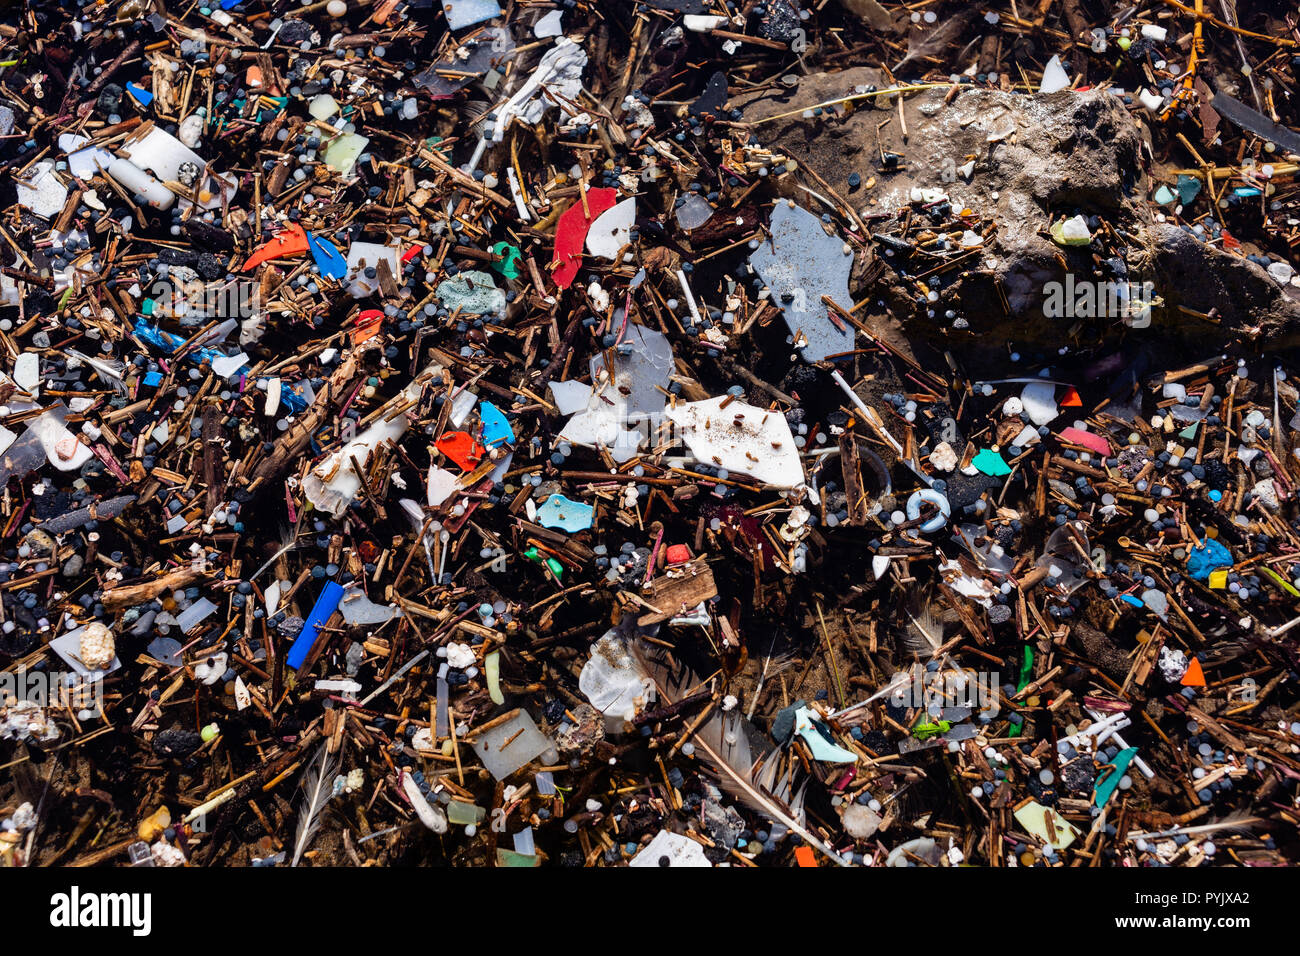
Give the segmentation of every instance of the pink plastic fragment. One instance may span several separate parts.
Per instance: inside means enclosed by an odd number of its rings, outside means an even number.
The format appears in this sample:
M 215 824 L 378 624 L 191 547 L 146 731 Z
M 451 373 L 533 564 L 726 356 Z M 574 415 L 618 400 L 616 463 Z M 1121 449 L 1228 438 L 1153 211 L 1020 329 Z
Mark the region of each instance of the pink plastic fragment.
M 1067 442 L 1088 448 L 1105 457 L 1109 457 L 1111 453 L 1111 446 L 1105 438 L 1099 435 L 1072 427 L 1067 427 L 1061 431 L 1061 438 Z

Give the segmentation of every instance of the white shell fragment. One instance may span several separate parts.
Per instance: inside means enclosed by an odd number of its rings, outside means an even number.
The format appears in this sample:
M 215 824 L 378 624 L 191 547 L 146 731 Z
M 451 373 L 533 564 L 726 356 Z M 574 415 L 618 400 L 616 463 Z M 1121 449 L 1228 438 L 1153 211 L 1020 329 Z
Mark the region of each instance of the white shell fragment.
M 805 477 L 793 436 L 784 415 L 732 400 L 723 408 L 724 397 L 718 397 L 667 409 L 665 415 L 680 428 L 681 434 L 697 461 L 753 478 L 771 487 L 785 489 L 804 484 Z

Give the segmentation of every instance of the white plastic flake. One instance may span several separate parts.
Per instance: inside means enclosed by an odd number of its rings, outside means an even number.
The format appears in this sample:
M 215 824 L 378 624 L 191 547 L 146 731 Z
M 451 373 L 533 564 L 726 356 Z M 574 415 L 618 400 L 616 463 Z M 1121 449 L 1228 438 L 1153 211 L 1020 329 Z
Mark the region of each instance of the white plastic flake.
M 665 411 L 666 416 L 679 427 L 683 437 L 697 461 L 751 477 L 773 488 L 792 488 L 804 483 L 804 474 L 794 439 L 784 415 L 732 400 L 723 408 L 725 398 L 717 397 L 703 401 L 684 404 Z

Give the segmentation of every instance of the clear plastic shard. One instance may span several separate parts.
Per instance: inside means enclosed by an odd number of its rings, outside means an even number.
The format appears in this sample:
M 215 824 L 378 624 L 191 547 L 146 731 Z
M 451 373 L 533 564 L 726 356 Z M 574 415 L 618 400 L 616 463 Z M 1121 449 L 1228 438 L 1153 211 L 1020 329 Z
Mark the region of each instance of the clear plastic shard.
M 668 408 L 664 415 L 678 427 L 693 456 L 700 462 L 723 468 L 732 473 L 748 476 L 774 488 L 791 488 L 804 484 L 805 477 L 793 436 L 784 415 L 732 400 L 723 408 L 724 396 Z
M 530 715 L 521 709 L 513 718 L 483 732 L 474 743 L 474 749 L 486 769 L 498 780 L 504 779 L 534 759 L 552 748 L 552 741 L 539 730 Z
M 654 683 L 629 652 L 623 639 L 615 631 L 609 631 L 590 647 L 590 657 L 579 674 L 579 688 L 593 707 L 607 716 L 620 719 L 631 719 L 645 704 L 654 699 Z
M 339 604 L 339 610 L 347 623 L 351 625 L 375 625 L 382 624 L 395 617 L 403 615 L 400 609 L 392 606 L 375 604 L 358 586 L 354 585 L 347 588 Z
M 827 296 L 846 309 L 852 305 L 848 284 L 853 258 L 841 238 L 827 235 L 819 218 L 801 207 L 779 200 L 772 210 L 770 240 L 762 243 L 749 260 L 771 292 L 773 304 L 781 308 L 787 326 L 805 340 L 804 357 L 810 361 L 821 361 L 830 355 L 850 351 L 855 347 L 852 327 L 845 326 L 843 331 L 832 322 L 821 297 Z
M 671 344 L 665 335 L 641 325 L 628 325 L 614 349 L 613 385 L 618 394 L 626 398 L 628 415 L 635 417 L 639 414 L 656 417 L 663 411 L 665 401 L 664 390 L 669 385 L 674 367 L 674 358 Z M 590 365 L 593 382 L 602 383 L 609 381 L 605 364 L 606 351 L 592 358 Z

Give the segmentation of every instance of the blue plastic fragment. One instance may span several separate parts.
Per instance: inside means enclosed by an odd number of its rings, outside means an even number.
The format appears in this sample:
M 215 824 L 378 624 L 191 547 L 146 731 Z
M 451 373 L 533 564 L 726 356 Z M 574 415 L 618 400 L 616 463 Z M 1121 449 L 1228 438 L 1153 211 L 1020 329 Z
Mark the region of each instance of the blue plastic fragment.
M 162 383 L 163 379 L 162 373 L 158 371 L 147 371 L 142 382 L 147 386 L 152 387 L 156 387 Z
M 150 91 L 142 88 L 131 82 L 126 82 L 126 91 L 138 102 L 143 106 L 147 106 L 152 103 L 154 96 Z
M 514 444 L 516 437 L 505 415 L 496 406 L 489 402 L 483 400 L 480 405 L 480 417 L 483 428 L 483 444 L 487 447 L 491 448 L 503 443 Z
M 309 249 L 322 275 L 334 279 L 341 279 L 346 276 L 348 269 L 346 260 L 331 242 L 318 236 L 306 233 Z
M 290 649 L 287 659 L 289 667 L 296 670 L 305 662 L 315 642 L 321 628 L 338 607 L 346 590 L 336 582 L 327 583 L 303 625 L 302 629 Z
M 160 350 L 169 355 L 173 354 L 185 344 L 186 339 L 168 332 L 156 326 L 151 326 L 146 318 L 137 316 L 132 332 L 139 340 Z M 224 353 L 214 348 L 202 347 L 191 349 L 183 358 L 201 364 L 205 361 L 210 363 L 226 357 Z M 247 374 L 249 366 L 245 365 L 239 369 L 237 374 Z
M 1141 608 L 1145 607 L 1144 603 L 1138 598 L 1129 594 L 1124 594 L 1120 596 L 1122 600 L 1136 607 Z
M 240 4 L 244 0 L 221 0 L 221 10 L 228 10 Z
M 552 494 L 543 505 L 537 509 L 537 520 L 543 527 L 560 529 L 570 533 L 588 529 L 592 526 L 594 515 L 594 506 L 569 500 L 560 494 Z
M 310 403 L 304 393 L 305 389 L 302 383 L 297 383 L 282 387 L 280 400 L 283 407 L 291 414 L 297 413 L 306 409 Z
M 1213 570 L 1232 566 L 1234 562 L 1231 552 L 1223 545 L 1215 539 L 1206 537 L 1202 546 L 1190 550 L 1188 554 L 1187 569 L 1190 576 L 1195 580 L 1202 581 L 1207 580 Z

